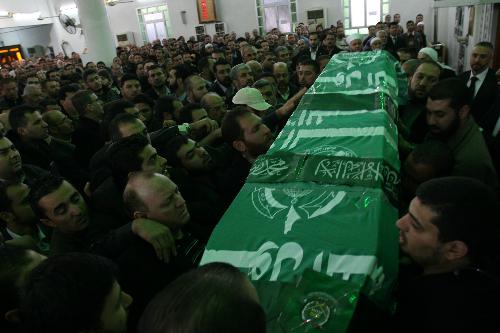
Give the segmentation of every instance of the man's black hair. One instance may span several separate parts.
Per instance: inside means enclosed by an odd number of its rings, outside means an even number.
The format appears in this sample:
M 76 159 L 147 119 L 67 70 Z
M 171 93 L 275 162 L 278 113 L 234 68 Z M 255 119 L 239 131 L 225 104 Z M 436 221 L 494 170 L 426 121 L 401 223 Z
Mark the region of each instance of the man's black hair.
M 28 254 L 29 250 L 21 247 L 4 244 L 0 244 L 0 312 L 2 315 L 0 319 L 0 329 L 4 332 L 17 332 L 12 325 L 7 322 L 4 316 L 8 311 L 18 308 L 21 299 L 20 292 L 19 280 L 24 273 L 26 267 L 30 264 L 32 260 Z
M 80 116 L 84 116 L 88 105 L 92 103 L 92 99 L 91 95 L 95 93 L 89 90 L 79 90 L 71 97 L 71 101 L 73 105 L 73 106 L 78 112 Z
M 46 216 L 45 212 L 39 205 L 40 199 L 49 194 L 55 191 L 63 184 L 64 178 L 48 173 L 43 175 L 42 175 L 34 180 L 30 187 L 30 190 L 28 198 L 33 211 L 38 218 L 45 218 Z
M 464 82 L 456 78 L 451 78 L 442 80 L 435 84 L 431 89 L 429 93 L 429 98 L 434 101 L 441 100 L 450 100 L 450 105 L 455 111 L 459 111 L 463 106 L 470 104 L 471 97 L 466 85 Z
M 149 77 L 149 73 L 153 70 L 160 69 L 163 71 L 164 71 L 162 66 L 161 66 L 157 64 L 155 64 L 151 65 L 148 69 L 148 72 L 147 73 Z M 144 66 L 146 62 L 144 62 L 143 64 Z
M 86 69 L 83 73 L 83 78 L 84 82 L 87 82 L 87 78 L 90 76 L 95 74 L 96 75 L 98 74 L 97 70 L 93 69 Z
M 421 164 L 430 165 L 433 169 L 435 173 L 435 177 L 442 177 L 451 175 L 454 164 L 454 158 L 453 153 L 449 146 L 441 141 L 433 140 L 427 140 L 420 144 L 416 145 L 414 149 L 411 153 L 414 163 Z
M 221 127 L 221 131 L 222 137 L 226 143 L 232 147 L 233 142 L 239 140 L 243 139 L 244 134 L 242 129 L 239 123 L 239 118 L 243 117 L 252 113 L 246 107 L 238 106 L 229 111 L 226 113 L 222 121 Z
M 69 93 L 75 93 L 80 90 L 80 86 L 79 85 L 74 83 L 70 83 L 62 86 L 61 87 L 59 91 L 59 101 L 62 100 L 66 99 L 66 94 Z
M 134 98 L 132 102 L 134 103 L 132 104 L 139 104 L 139 103 L 148 105 L 153 109 L 155 104 L 154 100 L 149 96 L 143 93 L 142 93 L 140 94 L 139 94 L 135 97 Z
M 319 64 L 315 61 L 311 59 L 301 59 L 300 61 L 300 65 L 305 66 L 311 66 L 314 70 L 316 74 L 318 74 L 320 73 L 320 69 Z
M 86 253 L 69 253 L 50 257 L 41 263 L 31 272 L 23 289 L 23 294 L 20 308 L 23 328 L 27 332 L 49 333 L 58 332 L 71 333 L 97 331 L 102 327 L 101 317 L 107 296 L 111 293 L 116 280 L 117 268 L 109 259 Z
M 111 144 L 106 153 L 108 163 L 112 173 L 114 182 L 121 194 L 127 182 L 129 173 L 135 171 L 141 171 L 142 169 L 143 160 L 139 156 L 146 146 L 150 144 L 147 138 L 140 134 L 134 134 L 134 135 L 123 138 Z
M 265 314 L 258 302 L 251 297 L 248 291 L 246 277 L 237 268 L 225 263 L 210 263 L 189 272 L 181 276 L 169 285 L 152 300 L 144 312 L 138 326 L 138 333 L 161 332 L 197 332 L 199 327 L 203 327 L 203 331 L 208 333 L 221 332 L 260 333 L 266 332 L 266 321 Z
M 200 104 L 196 103 L 188 103 L 180 109 L 179 113 L 180 115 L 180 123 L 192 123 L 193 121 L 192 112 L 195 110 L 203 109 L 203 108 Z
M 37 111 L 39 111 L 39 109 L 28 105 L 20 105 L 12 108 L 9 114 L 9 122 L 11 126 L 13 132 L 17 133 L 18 128 L 25 127 L 27 124 L 26 116 L 33 113 Z
M 103 108 L 104 110 L 104 115 L 103 119 L 101 123 L 101 134 L 106 141 L 109 140 L 109 124 L 117 115 L 126 113 L 125 109 L 129 108 L 133 108 L 136 106 L 131 102 L 127 101 L 119 99 L 121 100 L 116 100 L 105 104 Z
M 174 96 L 160 96 L 156 101 L 154 107 L 154 114 L 157 119 L 161 122 L 163 122 L 164 118 L 163 112 L 164 113 L 168 113 L 172 115 L 172 118 L 174 118 L 174 106 L 173 102 L 178 101 Z
M 127 81 L 131 81 L 134 80 L 139 82 L 139 80 L 137 76 L 129 73 L 125 73 L 120 80 L 120 89 Z
M 139 120 L 138 118 L 130 114 L 126 113 L 122 113 L 115 116 L 111 121 L 109 125 L 109 139 L 113 142 L 115 142 L 123 138 L 122 134 L 119 127 L 125 124 L 134 124 L 138 122 Z
M 438 237 L 441 242 L 460 240 L 468 246 L 468 255 L 474 265 L 486 270 L 494 269 L 498 270 L 499 249 L 498 249 L 500 230 L 500 214 L 498 196 L 491 188 L 475 179 L 463 177 L 447 177 L 430 180 L 420 185 L 416 191 L 416 197 L 420 200 L 421 204 L 429 208 L 437 215 L 432 222 L 439 230 Z
M 176 167 L 181 165 L 181 160 L 177 157 L 177 153 L 181 147 L 183 145 L 188 143 L 188 137 L 182 135 L 178 135 L 170 139 L 166 144 L 162 145 L 158 151 L 158 153 L 166 158 L 170 166 Z
M 396 22 L 394 21 L 389 23 L 389 28 L 393 26 L 397 26 L 400 25 Z
M 178 79 L 182 80 L 183 83 L 185 79 L 191 75 L 193 75 L 193 72 L 189 66 L 185 64 L 179 64 L 171 68 L 175 70 L 175 75 L 176 79 Z

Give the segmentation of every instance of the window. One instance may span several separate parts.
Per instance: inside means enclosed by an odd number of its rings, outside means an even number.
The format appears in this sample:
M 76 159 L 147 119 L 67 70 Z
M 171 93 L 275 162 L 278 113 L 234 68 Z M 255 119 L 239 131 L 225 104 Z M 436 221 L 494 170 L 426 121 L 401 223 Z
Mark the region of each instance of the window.
M 152 42 L 155 40 L 161 40 L 168 37 L 172 36 L 172 30 L 170 22 L 169 17 L 168 9 L 166 5 L 144 8 L 137 9 L 138 16 L 141 34 L 144 43 Z
M 389 0 L 343 0 L 344 20 L 344 25 L 346 36 L 354 33 L 367 34 L 368 32 L 367 26 L 374 25 L 378 22 L 383 21 L 384 16 L 389 13 Z
M 283 33 L 294 31 L 297 23 L 296 0 L 256 0 L 258 23 L 259 29 L 261 34 L 268 32 L 274 28 L 278 28 Z

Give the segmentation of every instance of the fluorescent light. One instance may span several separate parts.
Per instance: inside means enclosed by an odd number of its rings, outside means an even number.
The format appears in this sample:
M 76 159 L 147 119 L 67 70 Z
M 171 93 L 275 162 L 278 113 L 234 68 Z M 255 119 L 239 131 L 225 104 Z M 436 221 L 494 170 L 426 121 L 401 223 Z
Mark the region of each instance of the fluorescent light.
M 38 10 L 37 12 L 27 13 L 14 13 L 13 16 L 14 19 L 25 20 L 34 19 L 38 19 L 39 16 L 40 18 L 40 13 Z
M 7 11 L 0 11 L 0 17 L 12 17 L 12 13 L 11 13 Z
M 72 4 L 68 5 L 64 5 L 59 8 L 60 12 L 65 11 L 77 10 L 77 6 L 75 4 Z

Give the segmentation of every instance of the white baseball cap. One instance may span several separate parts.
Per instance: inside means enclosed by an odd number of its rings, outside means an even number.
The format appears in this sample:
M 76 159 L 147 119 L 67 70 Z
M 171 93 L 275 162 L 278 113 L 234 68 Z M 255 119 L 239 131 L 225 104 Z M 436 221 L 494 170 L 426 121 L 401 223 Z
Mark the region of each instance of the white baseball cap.
M 271 105 L 265 101 L 261 93 L 258 89 L 249 87 L 244 87 L 237 92 L 231 101 L 235 104 L 242 105 L 246 105 L 253 109 L 261 111 L 267 110 Z

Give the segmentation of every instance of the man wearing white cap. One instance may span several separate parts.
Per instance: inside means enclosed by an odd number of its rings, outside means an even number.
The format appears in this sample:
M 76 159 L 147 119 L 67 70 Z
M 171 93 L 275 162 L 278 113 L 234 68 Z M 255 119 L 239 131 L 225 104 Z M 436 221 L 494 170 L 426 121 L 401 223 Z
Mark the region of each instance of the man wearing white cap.
M 418 54 L 417 57 L 419 60 L 426 61 L 431 61 L 435 62 L 442 68 L 440 78 L 442 81 L 442 79 L 451 78 L 456 76 L 455 71 L 450 67 L 438 61 L 438 55 L 437 51 L 432 48 L 428 47 L 427 47 L 420 49 Z
M 248 109 L 256 114 L 261 117 L 265 114 L 265 111 L 269 109 L 272 105 L 265 101 L 261 93 L 258 89 L 249 87 L 244 87 L 237 92 L 231 101 L 236 105 L 245 105 Z
M 346 40 L 348 44 L 348 51 L 351 52 L 361 52 L 362 50 L 362 39 L 361 35 L 357 34 L 352 34 L 354 35 L 349 35 L 346 39 Z

